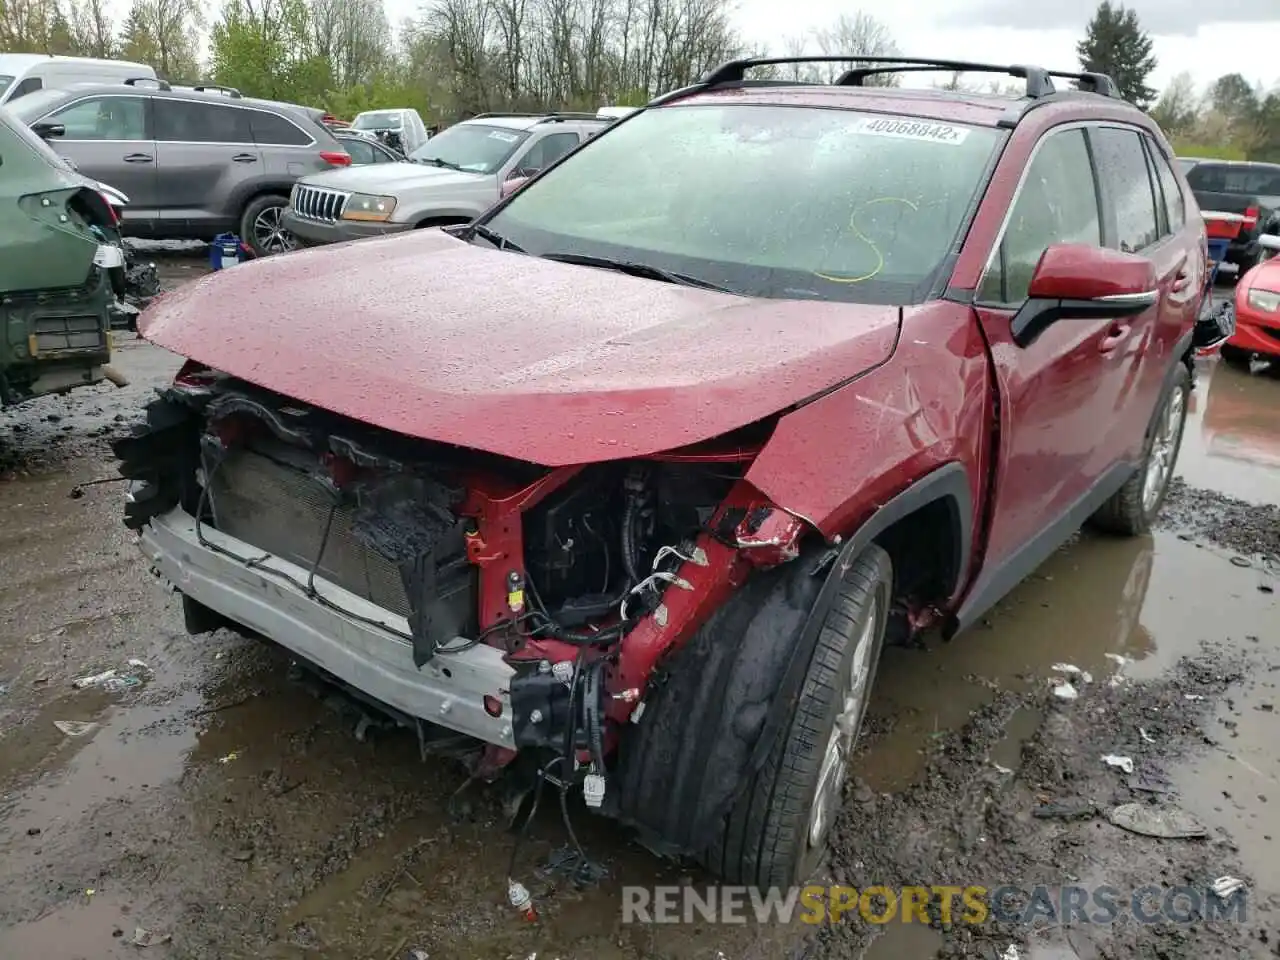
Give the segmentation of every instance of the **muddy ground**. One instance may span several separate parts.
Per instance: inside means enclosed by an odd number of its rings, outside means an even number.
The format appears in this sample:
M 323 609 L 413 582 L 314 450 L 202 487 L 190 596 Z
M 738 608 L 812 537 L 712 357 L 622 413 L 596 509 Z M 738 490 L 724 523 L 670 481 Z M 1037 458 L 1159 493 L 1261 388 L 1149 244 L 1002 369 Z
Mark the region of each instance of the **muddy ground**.
M 1199 890 L 1226 874 L 1246 881 L 1246 920 L 1021 924 L 995 918 L 976 924 L 872 924 L 848 918 L 833 927 L 622 923 L 620 886 L 707 882 L 687 866 L 659 863 L 621 832 L 575 805 L 570 811 L 584 844 L 611 872 L 600 886 L 584 891 L 538 880 L 534 870 L 566 840 L 558 809 L 544 803 L 516 869 L 538 895 L 541 922 L 523 923 L 503 901 L 510 842 L 496 798 L 447 761 L 421 762 L 413 736 L 365 723 L 352 703 L 292 674 L 279 650 L 225 633 L 193 640 L 183 632 L 177 598 L 150 575 L 123 527 L 107 442 L 153 387 L 173 375 L 177 359 L 142 342 L 126 340 L 117 357 L 132 386 L 95 388 L 0 415 L 0 957 L 45 960 L 312 958 L 465 960 L 826 957 L 916 960 L 939 956 L 1034 959 L 1272 957 L 1280 945 L 1276 686 L 1280 648 L 1275 585 L 1280 576 L 1280 379 L 1204 365 L 1165 525 L 1156 535 L 1126 542 L 1085 535 L 1057 554 L 977 629 L 951 643 L 887 651 L 828 875 L 849 885 L 1111 886 L 1124 894 L 1145 886 Z M 1208 828 L 1201 839 L 1153 839 L 1121 831 L 1105 814 L 1127 802 L 1175 804 Z M 1053 696 L 1054 665 L 1065 662 L 1091 674 L 1072 701 Z M 127 681 L 116 689 L 74 689 L 72 679 L 113 668 Z M 202 271 L 195 256 L 163 261 L 169 285 Z M 1133 775 L 1101 763 L 1108 753 L 1132 759 Z M 139 927 L 164 943 L 131 945 Z

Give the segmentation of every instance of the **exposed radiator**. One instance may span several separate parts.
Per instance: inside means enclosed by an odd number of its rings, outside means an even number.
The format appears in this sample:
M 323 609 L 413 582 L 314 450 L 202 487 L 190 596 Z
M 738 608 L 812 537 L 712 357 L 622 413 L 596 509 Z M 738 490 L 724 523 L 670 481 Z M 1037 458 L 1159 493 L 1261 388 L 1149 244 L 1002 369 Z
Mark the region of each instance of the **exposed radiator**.
M 333 501 L 332 496 L 319 480 L 250 451 L 239 450 L 231 454 L 214 473 L 210 494 L 216 525 L 223 532 L 310 570 L 319 552 Z M 336 511 L 316 576 L 331 582 L 387 610 L 408 617 L 410 605 L 396 564 L 362 544 L 351 532 L 353 508 L 340 506 Z

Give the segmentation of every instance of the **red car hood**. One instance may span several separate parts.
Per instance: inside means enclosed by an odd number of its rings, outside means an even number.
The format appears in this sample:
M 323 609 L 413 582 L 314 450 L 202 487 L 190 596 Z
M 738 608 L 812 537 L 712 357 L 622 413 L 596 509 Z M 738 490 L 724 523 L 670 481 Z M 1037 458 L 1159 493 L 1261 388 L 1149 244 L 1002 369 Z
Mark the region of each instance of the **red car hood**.
M 325 247 L 245 263 L 195 281 L 161 298 L 141 317 L 140 332 L 154 343 L 226 373 L 309 404 L 405 435 L 455 444 L 550 466 L 641 456 L 707 440 L 767 416 L 886 360 L 894 348 L 901 318 L 896 307 L 743 298 L 504 252 L 432 231 Z

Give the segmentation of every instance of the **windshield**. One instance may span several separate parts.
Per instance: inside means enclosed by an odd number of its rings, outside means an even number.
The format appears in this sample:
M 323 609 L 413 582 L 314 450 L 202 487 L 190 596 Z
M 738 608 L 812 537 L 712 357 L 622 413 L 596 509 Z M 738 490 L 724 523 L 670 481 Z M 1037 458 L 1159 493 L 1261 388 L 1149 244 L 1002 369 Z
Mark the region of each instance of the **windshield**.
M 675 106 L 648 110 L 603 134 L 519 192 L 486 225 L 530 254 L 605 257 L 664 269 L 747 296 L 900 304 L 920 301 L 951 250 L 1002 135 L 995 130 L 911 118 L 828 109 L 738 104 Z
M 1182 172 L 1186 174 L 1200 162 L 1200 161 L 1196 159 L 1178 158 L 1178 163 Z
M 353 126 L 359 129 L 372 130 L 401 129 L 402 123 L 402 116 L 397 112 L 382 112 L 380 113 L 368 113 L 359 115 L 354 121 Z
M 1 98 L 14 79 L 13 76 L 0 74 L 0 96 Z
M 528 132 L 483 124 L 461 123 L 450 127 L 432 137 L 410 154 L 410 159 L 418 162 L 429 163 L 436 161 L 443 165 L 474 173 L 494 174 L 511 156 L 520 144 L 528 138 Z

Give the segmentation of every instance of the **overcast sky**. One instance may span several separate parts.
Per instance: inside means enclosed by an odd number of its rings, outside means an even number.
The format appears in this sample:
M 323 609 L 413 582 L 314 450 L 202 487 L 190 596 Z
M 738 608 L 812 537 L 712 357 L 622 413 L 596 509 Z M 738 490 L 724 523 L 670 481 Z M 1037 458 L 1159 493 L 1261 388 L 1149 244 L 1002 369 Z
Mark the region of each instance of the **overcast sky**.
M 862 8 L 889 26 L 903 54 L 998 62 L 1031 62 L 1053 69 L 1079 69 L 1075 47 L 1096 7 L 1096 0 L 905 0 Z M 1256 70 L 1244 69 L 1249 80 L 1271 85 L 1280 81 L 1280 0 L 1128 0 L 1152 38 L 1158 65 L 1150 85 L 1160 88 L 1180 71 L 1190 71 L 1205 86 L 1218 76 L 1252 63 Z M 762 43 L 796 32 L 823 26 L 852 8 L 835 0 L 739 0 L 738 24 L 745 35 Z
M 900 0 L 894 3 L 867 4 L 861 8 L 889 26 L 903 54 L 996 62 L 1031 62 L 1053 69 L 1078 69 L 1075 47 L 1097 5 L 1097 0 Z M 1249 80 L 1271 85 L 1280 82 L 1280 0 L 1129 0 L 1127 5 L 1137 12 L 1144 28 L 1153 35 L 1158 65 L 1151 85 L 1160 89 L 1178 72 L 1190 70 L 1203 87 L 1223 73 L 1243 69 Z M 738 0 L 736 23 L 749 42 L 771 44 L 774 52 L 783 54 L 782 38 L 828 25 L 842 13 L 854 13 L 859 6 L 838 0 Z M 392 25 L 420 10 L 420 0 L 385 0 Z

